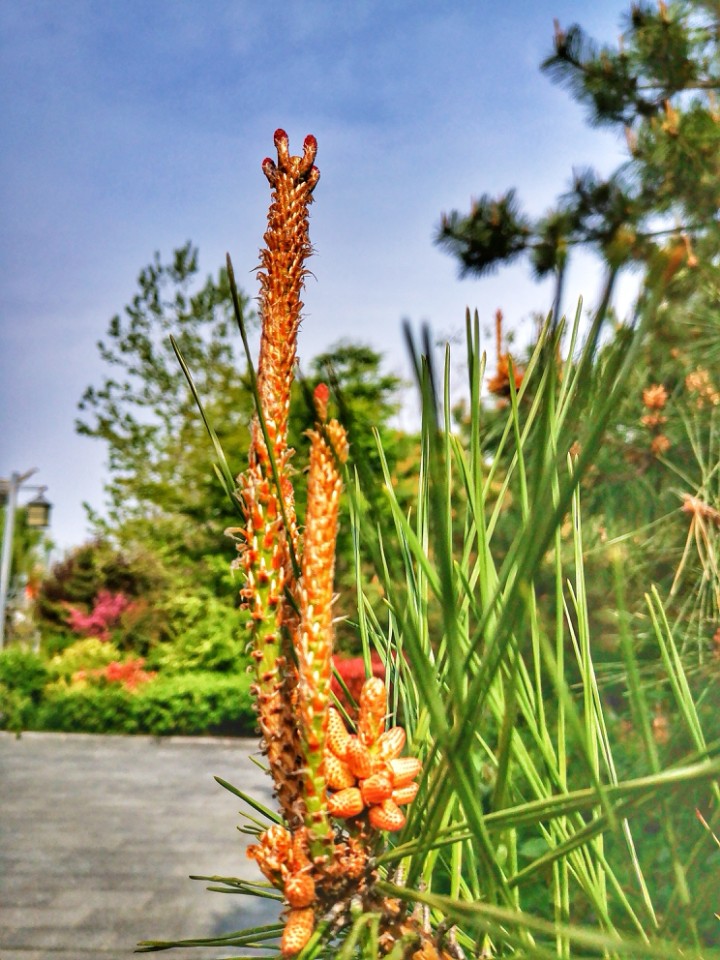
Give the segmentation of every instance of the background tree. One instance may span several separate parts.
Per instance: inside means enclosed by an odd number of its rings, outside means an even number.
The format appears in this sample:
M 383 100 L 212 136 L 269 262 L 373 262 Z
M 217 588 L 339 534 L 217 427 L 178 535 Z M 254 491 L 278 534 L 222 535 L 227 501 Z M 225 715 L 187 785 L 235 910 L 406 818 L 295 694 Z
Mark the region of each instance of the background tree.
M 566 86 L 573 97 L 587 107 L 590 124 L 604 127 L 627 139 L 629 159 L 606 179 L 591 170 L 575 171 L 571 187 L 545 216 L 534 220 L 522 213 L 512 189 L 496 200 L 485 193 L 466 216 L 455 211 L 442 218 L 436 241 L 458 259 L 463 273 L 478 276 L 527 253 L 538 277 L 556 275 L 554 309 L 559 315 L 565 271 L 572 248 L 581 245 L 596 248 L 607 270 L 604 296 L 609 299 L 619 270 L 634 266 L 645 267 L 645 283 L 665 282 L 694 270 L 691 286 L 696 289 L 708 280 L 717 285 L 718 211 L 720 207 L 720 116 L 715 95 L 720 85 L 718 34 L 720 22 L 716 3 L 684 0 L 671 6 L 635 4 L 625 19 L 623 35 L 616 46 L 596 44 L 577 24 L 563 30 L 556 23 L 554 50 L 541 66 L 553 80 Z
M 387 532 L 393 528 L 383 465 L 378 445 L 382 444 L 383 454 L 399 502 L 407 505 L 411 501 L 419 463 L 419 446 L 417 438 L 391 424 L 400 407 L 399 400 L 403 382 L 396 374 L 382 370 L 382 356 L 369 345 L 342 340 L 310 360 L 307 381 L 301 386 L 294 385 L 290 434 L 290 440 L 304 462 L 305 443 L 302 434 L 313 426 L 315 414 L 305 396 L 321 381 L 332 386 L 333 411 L 347 429 L 350 442 L 348 465 L 349 475 L 358 477 L 365 507 L 374 522 Z M 351 624 L 338 624 L 337 639 L 340 647 L 352 651 L 357 643 L 357 632 L 352 623 L 355 618 L 355 554 L 352 528 L 345 513 L 345 522 L 340 524 L 337 543 L 336 574 L 339 596 L 335 616 L 350 618 Z M 381 599 L 377 579 L 366 562 L 363 572 L 364 589 L 380 611 Z M 296 477 L 295 486 L 302 512 L 305 496 L 305 484 L 303 475 Z
M 139 291 L 128 306 L 111 320 L 106 338 L 98 343 L 100 355 L 110 369 L 100 386 L 88 386 L 79 405 L 82 415 L 76 425 L 79 433 L 103 440 L 107 444 L 109 477 L 105 487 L 109 508 L 106 522 L 93 518 L 122 542 L 151 542 L 158 549 L 171 551 L 176 563 L 182 557 L 193 564 L 221 546 L 223 530 L 233 521 L 233 509 L 213 474 L 205 430 L 170 342 L 172 334 L 188 364 L 219 437 L 239 470 L 243 451 L 234 449 L 238 437 L 244 437 L 252 411 L 252 399 L 239 356 L 239 339 L 233 335 L 232 303 L 226 273 L 222 270 L 198 289 L 198 251 L 189 243 L 175 251 L 170 263 L 163 263 L 158 253 L 138 277 Z
M 684 0 L 671 4 L 633 4 L 623 22 L 622 37 L 615 43 L 597 43 L 577 24 L 564 28 L 556 23 L 553 49 L 541 68 L 586 108 L 589 122 L 626 140 L 628 157 L 607 178 L 592 170 L 574 170 L 571 186 L 544 216 L 533 219 L 523 211 L 514 189 L 497 198 L 484 194 L 466 214 L 455 211 L 442 217 L 435 241 L 458 260 L 462 274 L 477 277 L 527 255 L 538 278 L 554 275 L 553 320 L 560 320 L 565 272 L 574 248 L 582 246 L 596 250 L 606 278 L 592 329 L 597 353 L 584 378 L 588 384 L 601 375 L 610 350 L 628 336 L 627 327 L 617 321 L 611 334 L 600 337 L 602 317 L 613 318 L 612 299 L 619 272 L 634 270 L 640 275 L 636 317 L 644 312 L 651 297 L 661 300 L 623 400 L 590 474 L 584 481 L 588 526 L 586 541 L 593 549 L 590 580 L 598 594 L 591 608 L 603 613 L 604 598 L 613 588 L 603 544 L 622 534 L 628 595 L 650 580 L 664 585 L 669 609 L 701 655 L 712 647 L 711 639 L 720 617 L 720 572 L 712 559 L 718 548 L 720 494 L 717 469 L 720 342 L 717 303 L 720 298 L 720 113 L 716 96 L 720 85 L 720 8 L 713 2 Z M 704 598 L 691 609 L 682 603 L 693 581 Z M 608 622 L 598 630 L 614 652 L 616 631 Z
M 254 411 L 251 384 L 234 318 L 229 284 L 225 270 L 199 284 L 198 251 L 188 242 L 165 264 L 158 253 L 138 277 L 138 291 L 124 311 L 111 320 L 106 336 L 97 346 L 108 370 L 100 385 L 87 387 L 80 403 L 79 433 L 105 441 L 108 447 L 107 516 L 91 513 L 99 533 L 125 551 L 150 551 L 164 571 L 168 618 L 182 624 L 171 634 L 187 633 L 190 610 L 193 625 L 221 619 L 213 597 L 235 607 L 238 588 L 228 571 L 233 548 L 223 531 L 237 523 L 237 513 L 213 471 L 214 450 L 169 338 L 173 336 L 190 372 L 208 417 L 235 477 L 246 465 L 250 422 Z M 382 493 L 383 477 L 374 431 L 384 440 L 392 471 L 404 458 L 411 470 L 413 443 L 389 425 L 398 408 L 399 377 L 382 370 L 382 356 L 368 346 L 343 340 L 309 362 L 304 383 L 294 386 L 291 420 L 299 520 L 304 516 L 304 470 L 307 462 L 305 433 L 314 423 L 311 391 L 321 379 L 331 385 L 337 408 L 351 434 L 350 469 L 358 468 L 373 509 L 387 517 L 387 501 Z M 354 578 L 353 546 L 349 525 L 345 525 L 338 563 L 341 580 L 349 586 Z M 191 604 L 169 599 L 172 595 L 196 598 Z M 205 604 L 195 602 L 202 593 Z

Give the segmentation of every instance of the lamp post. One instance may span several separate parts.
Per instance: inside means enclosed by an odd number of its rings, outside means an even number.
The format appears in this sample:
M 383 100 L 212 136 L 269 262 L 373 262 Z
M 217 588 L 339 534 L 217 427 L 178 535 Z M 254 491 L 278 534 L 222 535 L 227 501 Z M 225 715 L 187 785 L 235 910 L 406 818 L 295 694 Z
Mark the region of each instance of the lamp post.
M 14 472 L 8 480 L 0 480 L 0 503 L 5 503 L 6 511 L 0 565 L 0 650 L 4 648 L 7 600 L 10 582 L 15 517 L 20 489 L 30 489 L 38 491 L 36 497 L 27 504 L 27 525 L 36 528 L 45 528 L 49 526 L 51 504 L 44 498 L 45 486 L 27 486 L 24 482 L 37 472 L 35 468 L 23 474 Z

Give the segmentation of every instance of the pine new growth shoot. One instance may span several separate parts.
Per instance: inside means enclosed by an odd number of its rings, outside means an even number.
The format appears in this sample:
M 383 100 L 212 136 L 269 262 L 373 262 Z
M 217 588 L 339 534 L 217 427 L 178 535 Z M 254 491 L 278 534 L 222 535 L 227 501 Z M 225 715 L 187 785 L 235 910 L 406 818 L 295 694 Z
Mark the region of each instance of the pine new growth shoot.
M 262 333 L 257 378 L 257 402 L 248 467 L 238 480 L 243 516 L 236 563 L 244 574 L 243 600 L 251 614 L 256 678 L 254 685 L 262 741 L 284 822 L 262 832 L 248 851 L 269 881 L 282 892 L 288 908 L 280 948 L 283 956 L 294 956 L 306 946 L 320 917 L 332 907 L 340 926 L 349 919 L 351 901 L 360 897 L 365 907 L 378 911 L 384 928 L 397 921 L 403 910 L 393 902 L 391 918 L 374 886 L 377 876 L 370 859 L 378 845 L 380 831 L 398 831 L 406 822 L 399 806 L 414 799 L 420 762 L 399 756 L 406 738 L 400 727 L 385 732 L 386 694 L 384 681 L 371 677 L 362 688 L 358 734 L 351 734 L 331 705 L 333 634 L 332 611 L 336 540 L 342 480 L 340 472 L 348 454 L 348 440 L 342 424 L 328 417 L 329 388 L 320 383 L 314 394 L 316 426 L 308 432 L 310 454 L 305 531 L 302 537 L 297 526 L 290 462 L 293 452 L 288 445 L 288 416 L 302 306 L 301 295 L 310 248 L 307 211 L 320 174 L 314 163 L 317 147 L 314 136 L 306 136 L 302 157 L 290 156 L 286 132 L 275 132 L 277 162 L 267 158 L 261 166 L 273 190 L 260 272 Z
M 315 138 L 307 137 L 302 158 L 289 157 L 287 136 L 281 129 L 275 132 L 278 164 L 266 158 L 262 168 L 273 189 L 260 271 L 262 334 L 257 380 L 259 408 L 253 424 L 248 470 L 238 479 L 246 526 L 240 542 L 238 564 L 246 575 L 243 596 L 252 614 L 257 679 L 255 689 L 261 733 L 283 814 L 291 826 L 297 826 L 303 819 L 299 771 L 302 761 L 292 706 L 297 678 L 289 642 L 297 627 L 296 605 L 292 601 L 298 537 L 289 465 L 292 454 L 287 441 L 289 402 L 302 304 L 300 297 L 304 275 L 304 261 L 311 251 L 308 236 L 308 208 L 320 173 L 313 164 L 316 150 Z

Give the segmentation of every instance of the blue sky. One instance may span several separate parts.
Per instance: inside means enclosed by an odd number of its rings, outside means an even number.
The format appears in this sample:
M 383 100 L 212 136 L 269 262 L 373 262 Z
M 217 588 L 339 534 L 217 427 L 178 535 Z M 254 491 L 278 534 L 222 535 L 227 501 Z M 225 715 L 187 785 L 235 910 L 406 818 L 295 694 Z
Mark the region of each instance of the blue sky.
M 370 343 L 386 354 L 388 367 L 406 373 L 400 320 L 429 321 L 440 338 L 461 330 L 467 305 L 489 323 L 498 306 L 517 329 L 532 311 L 548 309 L 550 291 L 533 283 L 525 264 L 482 281 L 459 281 L 455 263 L 431 242 L 442 210 L 468 210 L 471 197 L 515 187 L 529 211 L 541 214 L 568 185 L 572 168 L 592 164 L 607 173 L 625 153 L 612 134 L 587 128 L 581 109 L 539 72 L 539 62 L 550 51 L 554 16 L 564 25 L 577 21 L 602 40 L 616 39 L 627 2 L 578 0 L 420 3 L 409 0 L 283 0 L 8 0 L 0 5 L 0 372 L 0 477 L 35 466 L 54 506 L 52 535 L 61 548 L 83 541 L 86 530 L 82 501 L 101 508 L 105 452 L 100 442 L 74 435 L 75 407 L 86 385 L 100 382 L 104 371 L 95 346 L 111 318 L 132 298 L 138 273 L 157 249 L 166 255 L 189 239 L 199 246 L 203 273 L 214 273 L 230 251 L 240 283 L 251 297 L 257 295 L 253 273 L 265 223 L 269 189 L 259 167 L 278 125 L 288 130 L 292 152 L 299 152 L 306 133 L 316 134 L 321 178 L 312 212 L 311 235 L 315 250 L 300 346 L 300 357 L 308 358 L 343 337 Z M 568 303 L 582 293 L 592 303 L 599 279 L 592 258 L 584 258 L 569 277 Z

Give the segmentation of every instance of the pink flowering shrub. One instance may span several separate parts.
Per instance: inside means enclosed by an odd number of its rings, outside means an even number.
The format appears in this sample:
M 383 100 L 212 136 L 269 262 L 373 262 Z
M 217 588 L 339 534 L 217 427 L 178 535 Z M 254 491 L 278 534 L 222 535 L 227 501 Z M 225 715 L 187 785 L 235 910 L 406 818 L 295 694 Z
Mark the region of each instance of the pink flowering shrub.
M 98 593 L 91 611 L 87 613 L 68 605 L 68 623 L 72 630 L 82 636 L 89 636 L 97 638 L 104 642 L 110 640 L 111 629 L 117 626 L 123 614 L 132 609 L 134 603 L 121 593 L 114 593 L 104 590 Z

